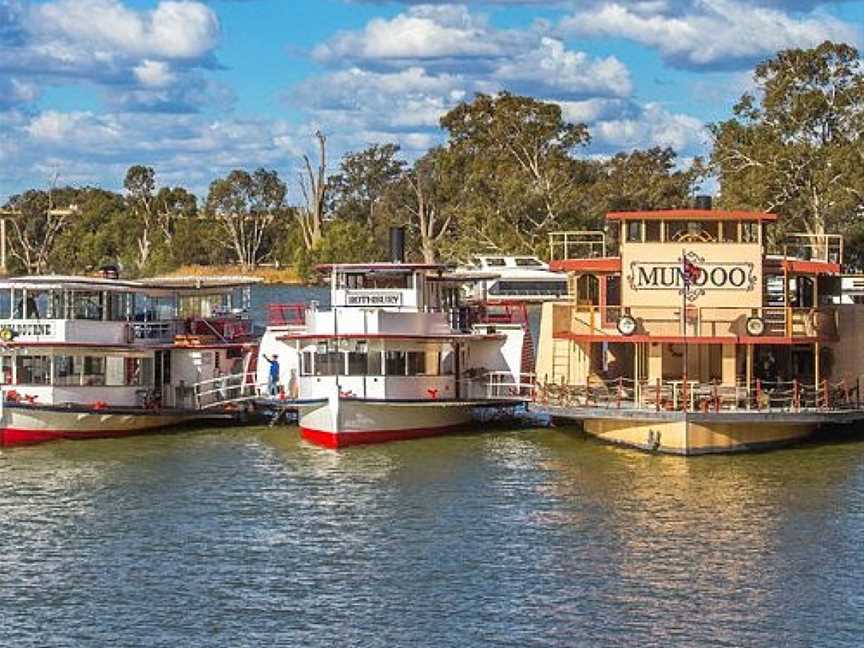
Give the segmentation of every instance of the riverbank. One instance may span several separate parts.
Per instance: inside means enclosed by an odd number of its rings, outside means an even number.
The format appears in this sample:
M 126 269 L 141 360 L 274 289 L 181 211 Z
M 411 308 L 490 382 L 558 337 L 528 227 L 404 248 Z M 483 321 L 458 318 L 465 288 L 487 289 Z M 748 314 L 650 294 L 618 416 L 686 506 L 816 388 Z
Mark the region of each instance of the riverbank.
M 245 269 L 238 265 L 185 265 L 170 273 L 169 276 L 216 276 L 214 275 L 253 277 L 260 278 L 265 284 L 281 284 L 300 285 L 304 283 L 292 266 L 285 267 L 261 266 L 254 269 Z

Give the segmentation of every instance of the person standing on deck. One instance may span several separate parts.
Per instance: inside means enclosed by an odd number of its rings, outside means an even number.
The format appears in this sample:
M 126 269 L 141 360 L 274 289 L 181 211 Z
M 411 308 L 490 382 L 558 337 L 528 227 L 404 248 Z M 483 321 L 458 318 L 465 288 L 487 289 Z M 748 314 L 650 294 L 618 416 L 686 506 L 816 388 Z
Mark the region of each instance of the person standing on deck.
M 266 354 L 262 354 L 265 360 L 269 362 L 270 366 L 268 388 L 268 393 L 270 397 L 274 398 L 278 397 L 279 390 L 280 368 L 278 358 L 278 354 L 273 354 L 272 358 L 267 356 Z

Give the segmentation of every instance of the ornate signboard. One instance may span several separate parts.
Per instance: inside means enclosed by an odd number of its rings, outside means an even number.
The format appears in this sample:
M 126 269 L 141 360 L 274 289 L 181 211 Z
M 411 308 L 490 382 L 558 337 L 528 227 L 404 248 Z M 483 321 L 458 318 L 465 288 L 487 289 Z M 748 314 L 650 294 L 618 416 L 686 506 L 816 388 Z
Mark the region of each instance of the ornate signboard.
M 634 291 L 653 290 L 676 290 L 679 294 L 686 293 L 687 300 L 692 301 L 709 291 L 753 291 L 758 281 L 754 272 L 754 264 L 750 262 L 725 262 L 707 261 L 691 251 L 684 255 L 692 269 L 695 265 L 696 271 L 686 287 L 683 260 L 660 262 L 651 262 L 633 261 L 630 265 L 630 273 L 627 278 L 630 286 Z

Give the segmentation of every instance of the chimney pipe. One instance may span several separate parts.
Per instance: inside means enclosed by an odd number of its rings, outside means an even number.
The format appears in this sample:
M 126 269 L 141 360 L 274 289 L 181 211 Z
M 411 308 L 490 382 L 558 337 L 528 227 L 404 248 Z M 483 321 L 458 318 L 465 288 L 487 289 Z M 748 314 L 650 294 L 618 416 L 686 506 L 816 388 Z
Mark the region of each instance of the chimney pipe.
M 393 263 L 405 263 L 405 227 L 391 227 L 389 231 L 390 253 L 390 261 Z
M 702 210 L 711 210 L 713 205 L 712 197 L 708 195 L 699 195 L 695 197 L 695 209 Z

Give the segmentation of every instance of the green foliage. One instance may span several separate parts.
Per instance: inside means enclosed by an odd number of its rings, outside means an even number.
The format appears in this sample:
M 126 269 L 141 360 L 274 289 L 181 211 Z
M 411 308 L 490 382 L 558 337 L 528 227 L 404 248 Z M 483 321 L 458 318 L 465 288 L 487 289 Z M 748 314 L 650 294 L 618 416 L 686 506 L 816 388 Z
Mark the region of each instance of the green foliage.
M 734 108 L 732 118 L 711 126 L 714 147 L 710 162 L 722 185 L 722 206 L 776 211 L 784 216 L 782 223 L 788 227 L 813 233 L 847 231 L 864 208 L 864 150 L 861 145 L 864 134 L 864 114 L 861 107 L 864 94 L 864 75 L 857 50 L 848 45 L 826 42 L 815 48 L 785 50 L 756 68 L 754 76 L 757 94 L 744 94 Z
M 379 245 L 370 237 L 364 225 L 349 220 L 333 221 L 326 230 L 321 242 L 312 250 L 308 251 L 302 246 L 298 247 L 294 258 L 295 268 L 298 275 L 307 281 L 313 281 L 317 279 L 315 267 L 319 264 L 379 261 L 383 258 L 383 253 Z

